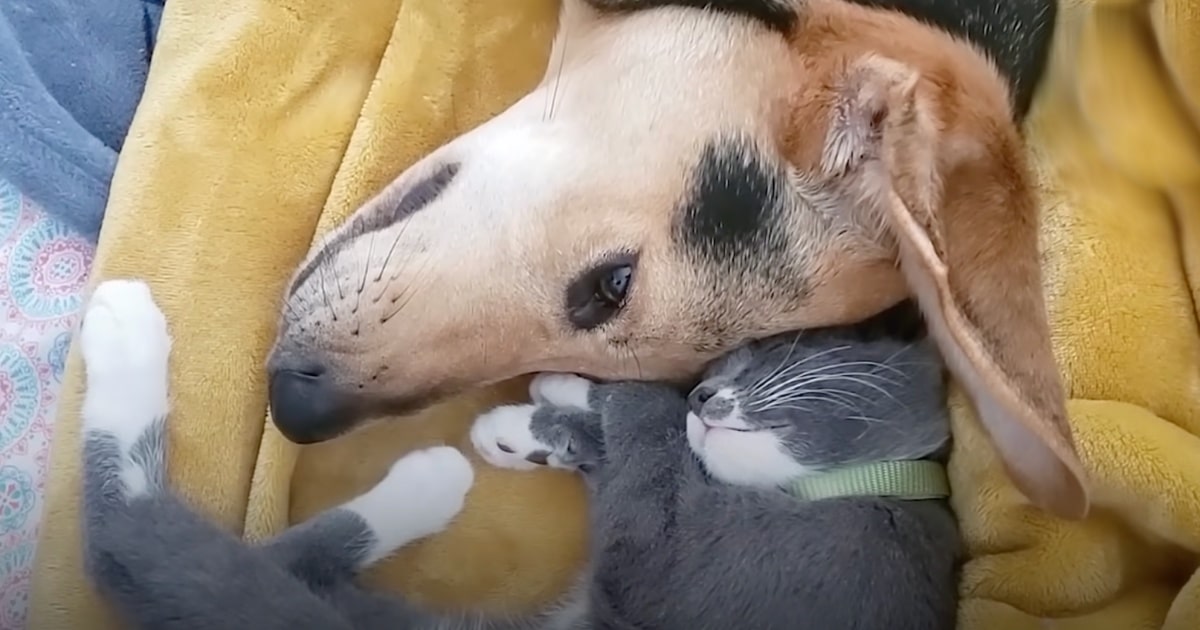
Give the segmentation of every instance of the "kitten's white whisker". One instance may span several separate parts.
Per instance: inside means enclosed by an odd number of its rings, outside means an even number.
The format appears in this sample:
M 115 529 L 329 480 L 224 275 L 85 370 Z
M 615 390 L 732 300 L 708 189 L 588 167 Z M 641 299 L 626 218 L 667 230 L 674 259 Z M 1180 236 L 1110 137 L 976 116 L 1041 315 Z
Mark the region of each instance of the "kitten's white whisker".
M 885 420 L 878 418 L 861 415 L 857 415 L 855 416 L 848 416 L 847 419 L 852 420 L 859 420 L 868 423 L 882 423 L 886 422 Z
M 860 374 L 839 374 L 831 380 L 843 380 L 858 384 L 870 388 L 898 404 L 902 404 L 891 392 L 877 384 L 872 382 L 866 378 L 860 378 Z
M 820 368 L 816 368 L 794 376 L 773 386 L 770 390 L 758 393 L 760 397 L 771 398 L 781 395 L 781 392 L 794 391 L 804 387 L 814 382 L 821 382 L 819 380 L 836 376 L 827 373 L 831 370 L 861 364 L 865 362 L 849 362 Z M 852 374 L 856 376 L 879 377 L 882 381 L 885 377 L 869 372 L 845 372 L 845 374 Z M 887 379 L 889 384 L 899 387 L 901 384 Z
M 776 405 L 769 408 L 773 410 L 788 410 L 808 414 L 813 413 L 813 409 L 807 406 L 793 405 Z
M 806 357 L 792 364 L 786 366 L 782 373 L 785 373 L 800 368 L 811 361 L 828 355 L 833 353 L 850 349 L 850 345 L 843 345 L 820 351 Z
M 808 390 L 802 394 L 782 399 L 774 399 L 758 409 L 760 411 L 779 408 L 788 404 L 808 400 L 819 402 L 828 402 L 849 409 L 860 411 L 860 407 L 851 400 L 846 399 L 848 395 L 853 393 L 841 390 L 831 389 L 821 389 L 819 390 Z
M 868 405 L 873 402 L 872 398 L 857 392 L 843 389 L 826 387 L 824 388 L 811 390 L 807 393 L 800 394 L 779 399 L 781 403 L 793 400 L 804 399 L 814 394 L 820 394 L 837 400 L 842 402 L 846 405 L 859 410 L 863 405 Z
M 779 373 L 772 381 L 767 383 L 768 387 L 759 387 L 754 389 L 753 393 L 764 396 L 771 396 L 774 392 L 796 380 L 804 378 L 809 375 L 831 369 L 834 364 L 827 366 L 802 370 L 799 374 L 793 373 L 799 369 L 803 369 L 804 363 L 838 351 L 849 349 L 850 346 L 840 346 L 815 353 L 801 360 Z
M 799 331 L 796 335 L 785 356 L 776 367 L 769 373 L 755 382 L 749 389 L 747 393 L 753 393 L 765 383 L 776 377 L 787 365 L 787 361 L 791 358 L 793 352 L 803 333 Z
M 792 372 L 795 368 L 800 367 L 802 362 L 790 366 L 776 377 L 779 379 L 785 378 L 790 379 L 801 378 L 807 375 L 823 373 L 854 366 L 860 366 L 877 367 L 879 363 L 871 361 L 847 361 L 849 362 L 832 363 L 828 365 L 808 369 L 797 374 Z M 806 360 L 818 357 L 825 353 L 819 353 L 805 359 Z M 777 385 L 782 382 L 787 381 L 777 381 L 772 385 Z M 833 349 L 835 350 L 846 349 L 847 347 Z
M 908 409 L 906 405 L 889 392 L 875 383 L 870 382 L 868 378 L 875 378 L 895 387 L 899 387 L 903 384 L 874 373 L 860 372 L 847 372 L 835 374 L 817 374 L 804 379 L 796 378 L 792 386 L 771 396 L 761 396 L 752 400 L 747 404 L 748 409 L 761 411 L 771 409 L 781 404 L 805 398 L 811 399 L 816 392 L 828 396 L 827 400 L 839 403 L 847 407 L 858 409 L 858 405 L 851 404 L 850 400 L 857 400 L 862 404 L 871 403 L 871 398 L 863 394 L 841 389 L 831 388 L 813 389 L 813 385 L 820 383 L 852 382 L 877 391 L 902 407 Z

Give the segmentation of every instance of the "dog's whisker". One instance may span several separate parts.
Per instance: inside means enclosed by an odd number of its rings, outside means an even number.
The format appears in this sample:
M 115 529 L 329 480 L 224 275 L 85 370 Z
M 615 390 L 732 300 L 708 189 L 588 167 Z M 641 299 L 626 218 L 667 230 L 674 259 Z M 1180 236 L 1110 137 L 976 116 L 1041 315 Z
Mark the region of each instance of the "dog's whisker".
M 562 75 L 565 63 L 566 51 L 568 39 L 567 30 L 564 26 L 561 32 L 561 49 L 558 60 L 556 73 L 549 99 L 549 110 L 544 119 L 552 122 L 557 102 L 559 86 L 562 81 Z
M 356 300 L 351 313 L 356 315 L 361 305 L 361 296 L 365 288 L 373 257 L 374 245 L 378 232 L 372 232 L 366 261 L 363 267 L 363 272 L 356 293 Z
M 486 368 L 488 361 L 488 335 L 484 334 L 479 336 L 480 343 L 481 347 L 481 365 Z
M 404 220 L 401 224 L 396 236 L 391 244 L 377 275 L 374 282 L 379 282 L 385 273 L 393 255 L 407 228 L 408 222 Z
M 392 301 L 393 305 L 399 303 L 390 313 L 381 318 L 380 323 L 382 324 L 386 323 L 404 309 L 404 308 L 412 299 L 415 295 L 426 288 L 424 285 L 429 277 L 426 272 L 430 266 L 428 257 L 425 262 L 418 270 L 413 279 L 409 284 L 406 291 L 400 293 Z M 403 301 L 399 300 L 403 297 Z
M 644 379 L 644 373 L 638 357 L 636 353 L 630 345 L 628 348 L 629 352 L 633 359 L 636 367 L 637 368 L 638 378 L 640 380 Z
M 320 269 L 320 286 L 324 305 L 329 311 L 334 322 L 338 321 L 337 313 L 329 299 L 329 296 L 327 291 L 325 278 L 327 274 L 326 268 L 323 265 Z
M 295 309 L 290 300 L 285 299 L 283 302 L 283 306 L 285 311 L 285 320 L 290 323 L 299 320 L 299 317 Z
M 379 292 L 372 300 L 374 303 L 380 301 L 390 290 L 393 284 L 400 276 L 404 274 L 415 254 L 411 252 L 408 252 L 397 259 L 396 268 L 394 272 L 387 279 L 384 283 Z M 381 269 L 381 275 L 385 269 Z M 391 303 L 395 303 L 395 298 Z

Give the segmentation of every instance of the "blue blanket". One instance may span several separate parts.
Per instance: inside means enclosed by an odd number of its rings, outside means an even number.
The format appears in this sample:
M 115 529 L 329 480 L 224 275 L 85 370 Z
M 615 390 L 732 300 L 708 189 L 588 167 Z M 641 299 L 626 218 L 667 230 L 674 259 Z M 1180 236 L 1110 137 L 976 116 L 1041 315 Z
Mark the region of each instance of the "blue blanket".
M 114 166 L 144 87 L 164 0 L 0 0 L 0 175 L 58 219 L 91 239 L 99 232 Z

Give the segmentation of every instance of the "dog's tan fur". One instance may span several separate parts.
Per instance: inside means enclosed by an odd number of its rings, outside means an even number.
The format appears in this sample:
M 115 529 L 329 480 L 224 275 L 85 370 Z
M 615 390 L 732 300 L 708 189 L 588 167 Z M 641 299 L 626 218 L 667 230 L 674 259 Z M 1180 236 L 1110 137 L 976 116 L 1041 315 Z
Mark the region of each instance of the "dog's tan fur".
M 401 221 L 325 254 L 289 297 L 273 361 L 319 360 L 339 390 L 363 402 L 355 412 L 370 415 L 535 371 L 573 371 L 603 378 L 688 379 L 713 357 L 747 339 L 794 329 L 860 321 L 911 294 L 918 298 L 952 370 L 970 394 L 1018 487 L 1038 505 L 1070 518 L 1085 515 L 1089 502 L 1064 412 L 1064 393 L 1052 355 L 1038 267 L 1036 202 L 1004 83 L 990 64 L 968 46 L 905 17 L 827 0 L 806 2 L 786 38 L 750 22 L 683 7 L 611 15 L 568 0 L 546 78 L 538 88 L 498 117 L 447 144 L 402 176 L 356 214 L 358 220 L 389 212 L 412 184 L 443 163 L 461 163 L 459 174 L 432 204 Z M 697 155 L 716 136 L 734 137 L 769 164 L 786 169 L 784 241 L 789 255 L 786 269 L 764 273 L 751 258 L 738 273 L 719 274 L 688 257 L 671 236 Z M 639 252 L 628 305 L 609 323 L 593 331 L 573 330 L 564 319 L 564 288 L 598 257 L 617 249 Z

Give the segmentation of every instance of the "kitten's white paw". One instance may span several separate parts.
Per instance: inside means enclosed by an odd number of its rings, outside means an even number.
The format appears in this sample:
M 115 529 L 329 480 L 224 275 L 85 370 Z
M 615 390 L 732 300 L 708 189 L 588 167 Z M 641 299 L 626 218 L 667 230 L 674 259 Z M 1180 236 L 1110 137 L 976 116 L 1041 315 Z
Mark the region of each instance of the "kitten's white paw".
M 165 318 L 155 303 L 147 284 L 134 280 L 111 280 L 100 283 L 88 303 L 79 335 L 80 350 L 86 367 L 86 389 L 83 412 L 85 430 L 92 429 L 111 432 L 127 448 L 152 424 L 166 415 L 168 408 L 168 362 L 171 345 Z
M 589 397 L 589 392 L 593 382 L 585 378 L 572 374 L 547 372 L 536 375 L 530 383 L 530 397 L 535 404 L 546 404 L 562 407 L 571 407 L 584 410 L 590 410 Z
M 531 422 L 537 407 L 533 405 L 508 405 L 495 408 L 477 418 L 470 432 L 470 437 L 475 450 L 490 464 L 497 467 L 519 470 L 531 470 L 554 463 L 546 459 L 546 465 L 536 460 L 554 451 L 553 447 L 538 440 L 531 432 Z
M 397 460 L 383 479 L 370 490 L 347 503 L 344 507 L 359 514 L 369 525 L 377 539 L 365 559 L 365 564 L 371 564 L 408 543 L 443 531 L 461 511 L 474 480 L 474 471 L 469 461 L 456 449 L 445 445 L 412 452 Z

